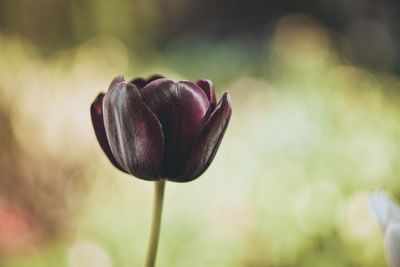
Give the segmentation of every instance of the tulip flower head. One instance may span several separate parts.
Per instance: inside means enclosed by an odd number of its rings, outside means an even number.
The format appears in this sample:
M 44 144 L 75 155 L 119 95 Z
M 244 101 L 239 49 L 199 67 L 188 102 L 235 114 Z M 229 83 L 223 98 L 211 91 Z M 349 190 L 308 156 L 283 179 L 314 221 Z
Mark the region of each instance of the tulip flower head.
M 389 263 L 391 267 L 400 267 L 400 207 L 389 197 L 387 193 L 383 192 L 375 192 L 370 195 L 369 199 L 370 209 L 374 214 L 378 221 L 378 222 L 385 234 L 384 239 L 384 243 L 386 256 Z
M 176 82 L 160 76 L 153 76 L 148 79 L 138 78 L 127 83 L 122 76 L 117 76 L 111 83 L 107 92 L 99 94 L 91 106 L 91 116 L 96 136 L 101 147 L 113 165 L 120 170 L 133 175 L 141 179 L 154 181 L 164 179 L 176 182 L 185 182 L 193 180 L 201 175 L 208 167 L 212 161 L 217 151 L 229 122 L 232 111 L 231 99 L 228 93 L 224 93 L 218 104 L 216 102 L 215 90 L 211 82 L 207 80 L 200 80 L 194 83 L 189 81 L 180 81 Z

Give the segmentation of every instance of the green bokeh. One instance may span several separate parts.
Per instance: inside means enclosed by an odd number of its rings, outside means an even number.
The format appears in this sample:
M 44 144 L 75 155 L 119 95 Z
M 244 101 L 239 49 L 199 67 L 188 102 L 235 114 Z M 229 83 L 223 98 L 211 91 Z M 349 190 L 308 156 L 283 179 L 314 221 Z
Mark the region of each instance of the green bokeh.
M 36 46 L 24 39 L 7 34 L 0 34 L 0 104 L 6 119 L 2 120 L 0 159 L 5 172 L 0 178 L 2 185 L 16 177 L 13 194 L 3 188 L 0 192 L 0 201 L 16 203 L 39 217 L 41 233 L 46 238 L 27 250 L 9 252 L 6 241 L 0 241 L 0 248 L 6 251 L 0 258 L 0 266 L 15 267 L 86 266 L 88 257 L 92 265 L 101 260 L 105 266 L 142 266 L 148 239 L 152 202 L 152 184 L 119 172 L 109 163 L 96 142 L 90 121 L 89 106 L 99 91 L 104 91 L 114 76 L 123 72 L 127 78 L 158 73 L 177 79 L 209 78 L 213 80 L 220 97 L 225 89 L 231 93 L 234 109 L 232 120 L 215 160 L 207 172 L 199 179 L 187 184 L 167 183 L 158 266 L 188 267 L 215 266 L 223 267 L 300 266 L 385 266 L 382 235 L 368 211 L 366 200 L 367 192 L 376 189 L 384 189 L 399 197 L 400 127 L 399 78 L 389 73 L 374 73 L 350 64 L 338 54 L 327 32 L 316 23 L 311 25 L 296 17 L 287 17 L 298 23 L 282 23 L 276 30 L 272 40 L 266 40 L 262 51 L 255 51 L 254 47 L 229 43 L 175 44 L 163 52 L 150 50 L 154 54 L 149 61 L 128 46 L 129 41 L 112 34 L 114 24 L 105 16 L 99 34 L 71 48 L 43 57 Z M 46 235 L 49 226 L 43 223 L 58 225 L 53 234 Z M 14 154 L 15 163 L 5 163 Z M 24 203 L 31 199 L 39 200 L 31 205 Z M 60 201 L 59 207 L 45 204 Z

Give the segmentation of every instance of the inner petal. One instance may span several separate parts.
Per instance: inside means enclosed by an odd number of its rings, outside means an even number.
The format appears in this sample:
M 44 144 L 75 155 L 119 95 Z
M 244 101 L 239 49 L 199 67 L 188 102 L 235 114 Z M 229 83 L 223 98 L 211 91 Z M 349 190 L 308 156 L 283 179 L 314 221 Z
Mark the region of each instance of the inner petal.
M 135 85 L 138 89 L 140 89 L 144 87 L 149 83 L 155 80 L 159 79 L 164 78 L 163 76 L 156 74 L 155 74 L 145 79 L 141 77 L 137 78 L 136 78 L 130 81 L 129 83 L 131 83 Z
M 140 91 L 143 100 L 146 104 L 157 116 L 162 126 L 165 140 L 165 150 L 163 174 L 165 178 L 175 177 L 179 175 L 183 167 L 183 163 L 189 152 L 191 146 L 200 128 L 202 120 L 209 107 L 209 101 L 202 89 L 192 82 L 182 81 L 176 83 L 167 79 L 158 79 L 148 84 Z

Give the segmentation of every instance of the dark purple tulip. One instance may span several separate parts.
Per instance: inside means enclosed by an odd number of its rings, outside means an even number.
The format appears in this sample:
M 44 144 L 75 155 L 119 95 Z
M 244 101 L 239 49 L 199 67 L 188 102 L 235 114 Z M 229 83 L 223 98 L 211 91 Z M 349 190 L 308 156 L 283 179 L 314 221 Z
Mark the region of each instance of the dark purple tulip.
M 185 182 L 193 180 L 201 175 L 208 167 L 214 158 L 229 122 L 232 111 L 230 95 L 226 91 L 217 105 L 215 91 L 211 81 L 205 80 L 200 80 L 195 83 L 188 81 L 175 81 L 155 75 L 147 79 L 137 78 L 128 83 L 120 76 L 114 78 L 106 94 L 100 93 L 91 106 L 91 116 L 96 135 L 101 147 L 113 165 L 120 170 L 145 180 L 158 180 L 162 178 L 177 182 Z

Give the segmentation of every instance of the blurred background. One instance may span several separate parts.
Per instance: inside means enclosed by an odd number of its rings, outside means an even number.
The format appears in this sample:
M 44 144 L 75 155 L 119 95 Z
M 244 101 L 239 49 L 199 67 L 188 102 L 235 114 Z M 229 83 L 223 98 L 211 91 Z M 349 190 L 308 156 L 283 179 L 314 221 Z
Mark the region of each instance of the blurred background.
M 201 178 L 186 184 L 167 183 L 158 266 L 190 267 L 211 266 L 225 267 L 342 266 L 386 266 L 383 249 L 383 235 L 368 210 L 367 193 L 376 189 L 388 190 L 396 200 L 400 200 L 400 30 L 400 5 L 399 1 L 347 0 L 270 1 L 220 0 L 142 0 L 120 1 L 96 0 L 0 0 L 0 266 L 11 267 L 114 267 L 142 266 L 150 229 L 153 185 L 117 171 L 108 161 L 97 143 L 90 120 L 89 107 L 98 93 L 106 90 L 113 77 L 122 73 L 127 79 L 159 73 L 177 80 L 207 78 L 213 81 L 219 96 L 228 89 L 235 105 L 232 120 L 213 164 Z

